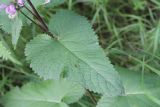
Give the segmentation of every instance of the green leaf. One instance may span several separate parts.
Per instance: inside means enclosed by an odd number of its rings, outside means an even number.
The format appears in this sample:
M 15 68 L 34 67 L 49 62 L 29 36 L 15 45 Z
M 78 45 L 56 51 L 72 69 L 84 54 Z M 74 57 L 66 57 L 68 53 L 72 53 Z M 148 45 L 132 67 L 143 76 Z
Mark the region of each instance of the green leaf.
M 14 0 L 1 0 L 0 3 L 4 3 L 7 4 L 11 2 L 12 1 Z
M 0 29 L 1 29 L 10 34 L 12 31 L 12 20 L 10 19 L 9 18 L 7 14 L 3 11 L 1 11 L 0 14 Z
M 7 50 L 7 49 L 3 44 L 1 40 L 0 42 L 0 58 L 4 59 L 5 60 L 10 59 L 11 58 L 11 54 L 9 50 Z
M 18 41 L 22 28 L 22 23 L 21 19 L 17 16 L 14 18 L 12 19 L 11 20 L 3 10 L 1 13 L 0 11 L 0 28 L 7 33 L 12 35 L 12 43 L 15 48 L 16 46 L 16 45 Z
M 79 85 L 65 80 L 56 81 L 48 80 L 38 83 L 30 83 L 24 86 L 20 89 L 19 88 L 15 88 L 8 93 L 3 97 L 3 103 L 5 106 L 6 107 L 68 107 L 67 103 L 68 104 L 73 103 L 77 101 L 81 98 L 84 93 L 84 89 Z
M 12 43 L 16 49 L 16 47 L 17 43 L 20 36 L 21 31 L 22 27 L 22 23 L 21 19 L 17 16 L 14 20 L 13 24 L 12 25 Z
M 143 79 L 142 76 L 140 74 L 133 71 L 129 71 L 125 69 L 119 68 L 118 69 L 119 71 L 123 80 L 124 85 L 125 89 L 125 95 L 122 96 L 112 97 L 105 95 L 102 98 L 98 104 L 98 106 L 96 107 L 160 107 L 160 93 L 159 88 L 160 90 L 160 83 L 159 85 L 160 80 L 159 76 L 152 74 L 145 74 Z
M 52 6 L 56 6 L 61 4 L 64 3 L 65 0 L 50 0 L 50 3 L 46 4 L 45 5 L 45 0 L 31 0 L 32 4 L 36 7 L 40 6 L 41 5 Z M 26 5 L 28 5 L 27 3 Z
M 45 0 L 31 0 L 31 1 L 35 7 L 37 7 L 44 4 L 45 2 Z
M 51 7 L 57 6 L 65 2 L 67 0 L 51 0 L 50 3 L 46 4 L 47 7 L 53 6 Z
M 0 58 L 2 58 L 4 60 L 9 60 L 18 65 L 22 65 L 22 63 L 17 60 L 13 54 L 12 56 L 11 50 L 8 48 L 7 48 L 6 44 L 2 41 L 0 41 Z
M 132 2 L 135 10 L 139 10 L 139 9 L 143 10 L 145 8 L 146 4 L 147 4 L 145 0 L 140 0 L 142 1 L 137 0 L 133 0 Z
M 39 36 L 34 38 L 31 42 L 27 44 L 25 52 L 27 59 L 31 61 L 31 66 L 35 72 L 46 79 L 58 79 L 63 71 L 69 72 L 69 78 L 82 84 L 86 88 L 99 93 L 107 93 L 111 95 L 119 95 L 123 93 L 123 89 L 119 75 L 113 67 L 108 58 L 106 58 L 105 54 L 99 45 L 96 33 L 91 29 L 91 26 L 87 20 L 83 17 L 76 14 L 70 11 L 63 10 L 58 12 L 51 19 L 49 24 L 49 28 L 51 32 L 55 34 L 58 38 L 58 40 L 53 39 L 45 34 Z

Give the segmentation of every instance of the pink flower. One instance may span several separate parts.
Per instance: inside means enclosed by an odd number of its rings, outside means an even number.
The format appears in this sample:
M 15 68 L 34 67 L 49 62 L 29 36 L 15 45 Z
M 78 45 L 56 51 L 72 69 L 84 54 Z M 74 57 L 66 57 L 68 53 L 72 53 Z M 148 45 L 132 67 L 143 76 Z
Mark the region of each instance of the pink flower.
M 9 18 L 14 18 L 17 14 L 17 12 L 15 6 L 12 4 L 11 4 L 5 8 L 6 13 L 9 15 Z
M 5 9 L 7 14 L 12 15 L 14 15 L 16 13 L 16 9 L 14 5 L 12 4 L 10 4 L 10 5 L 5 8 L 7 9 Z
M 8 15 L 10 19 L 11 18 L 14 18 L 16 16 L 17 12 L 15 7 L 14 4 L 10 4 L 8 5 L 4 4 L 0 4 L 0 11 L 4 9 Z
M 17 4 L 21 7 L 24 6 L 24 2 L 26 1 L 23 0 L 17 0 Z

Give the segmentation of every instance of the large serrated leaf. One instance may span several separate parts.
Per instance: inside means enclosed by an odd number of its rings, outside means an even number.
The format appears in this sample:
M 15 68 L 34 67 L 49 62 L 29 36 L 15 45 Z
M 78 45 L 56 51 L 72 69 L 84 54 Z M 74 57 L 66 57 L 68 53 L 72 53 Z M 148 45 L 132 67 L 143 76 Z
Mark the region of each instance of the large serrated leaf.
M 160 107 L 160 93 L 159 88 L 160 90 L 160 83 L 159 85 L 160 80 L 159 76 L 152 74 L 145 74 L 143 80 L 142 77 L 140 74 L 141 73 L 136 73 L 133 71 L 129 71 L 125 69 L 119 68 L 117 69 L 120 71 L 121 77 L 122 77 L 125 89 L 125 95 L 116 97 L 112 97 L 105 95 L 102 98 L 98 104 L 98 106 L 96 107 Z
M 25 52 L 27 59 L 31 61 L 31 66 L 35 72 L 46 79 L 59 79 L 61 73 L 65 70 L 69 71 L 70 78 L 68 79 L 71 79 L 80 83 L 85 87 L 95 92 L 102 93 L 106 93 L 110 95 L 119 95 L 123 93 L 123 88 L 118 74 L 110 63 L 110 61 L 106 57 L 103 51 L 99 46 L 97 37 L 93 30 L 92 31 L 91 26 L 85 18 L 74 13 L 70 11 L 65 11 L 63 10 L 54 15 L 50 21 L 49 26 L 50 31 L 55 34 L 58 38 L 58 40 L 55 40 L 48 36 L 44 34 L 45 35 L 40 35 L 32 40 L 31 42 L 27 44 Z
M 81 98 L 84 93 L 84 89 L 81 86 L 71 82 L 64 80 L 56 81 L 48 80 L 38 83 L 30 83 L 24 86 L 20 89 L 19 88 L 15 88 L 8 93 L 3 97 L 3 103 L 5 106 L 6 107 L 68 107 L 67 103 L 68 104 L 73 103 L 77 101 Z

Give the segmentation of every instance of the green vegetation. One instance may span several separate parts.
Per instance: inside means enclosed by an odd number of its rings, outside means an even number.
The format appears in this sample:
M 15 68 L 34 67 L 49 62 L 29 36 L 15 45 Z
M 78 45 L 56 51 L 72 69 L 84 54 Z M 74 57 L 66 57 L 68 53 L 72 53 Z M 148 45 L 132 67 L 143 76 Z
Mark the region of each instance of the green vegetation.
M 10 19 L 1 12 L 0 17 L 0 97 L 0 106 L 2 105 L 8 107 L 160 107 L 160 25 L 160 0 L 52 0 L 49 4 L 40 6 L 43 2 L 40 0 L 37 4 L 36 0 L 31 0 L 47 24 L 50 32 L 44 32 L 47 34 L 43 34 L 43 30 L 26 18 L 23 14 L 19 14 L 20 19 L 16 18 L 13 20 Z M 21 10 L 30 17 L 32 17 L 30 13 L 24 8 Z M 31 19 L 37 21 L 36 17 Z M 53 80 L 45 80 L 47 79 L 55 79 Z M 28 103 L 24 102 L 28 99 Z M 95 31 L 97 35 L 93 32 Z M 50 35 L 51 33 L 55 35 Z

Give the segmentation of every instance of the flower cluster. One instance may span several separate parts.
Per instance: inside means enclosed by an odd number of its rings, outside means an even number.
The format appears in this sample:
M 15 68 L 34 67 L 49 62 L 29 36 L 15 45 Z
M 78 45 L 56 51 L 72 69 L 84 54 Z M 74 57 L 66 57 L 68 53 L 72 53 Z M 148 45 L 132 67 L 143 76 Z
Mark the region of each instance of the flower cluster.
M 25 0 L 15 0 L 14 4 L 13 2 L 12 2 L 8 4 L 0 3 L 0 11 L 3 10 L 7 11 L 6 12 L 7 15 L 8 13 L 9 18 L 14 18 L 17 14 L 17 12 L 15 4 L 20 7 L 23 7 L 25 2 Z M 44 4 L 46 4 L 50 2 L 52 0 L 44 0 Z
M 14 18 L 16 16 L 17 12 L 16 8 L 14 4 L 15 3 L 6 4 L 0 3 L 0 11 L 4 9 L 5 9 L 6 13 L 8 14 L 9 18 Z M 21 7 L 24 6 L 24 0 L 16 0 L 16 3 L 19 4 L 17 5 Z

